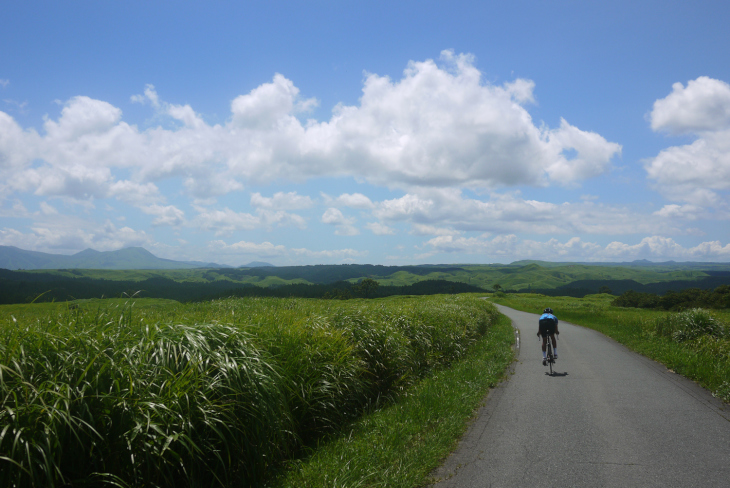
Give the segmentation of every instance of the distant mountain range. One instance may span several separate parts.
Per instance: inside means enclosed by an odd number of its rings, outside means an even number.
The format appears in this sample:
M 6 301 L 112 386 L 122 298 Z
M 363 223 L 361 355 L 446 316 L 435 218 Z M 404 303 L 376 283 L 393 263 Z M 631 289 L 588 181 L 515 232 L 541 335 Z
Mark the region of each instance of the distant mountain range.
M 275 267 L 275 265 L 266 262 L 254 261 L 244 265 L 240 266 L 240 268 L 250 268 L 269 267 Z
M 102 252 L 88 249 L 72 255 L 63 255 L 24 250 L 11 246 L 0 246 L 0 269 L 17 270 L 93 269 L 106 270 L 161 270 L 207 268 L 224 269 L 233 269 L 233 266 L 197 261 L 181 261 L 159 258 L 142 247 L 131 247 L 115 251 Z M 730 263 L 680 262 L 651 262 L 646 260 L 618 263 L 549 262 L 534 260 L 521 260 L 507 265 L 501 264 L 481 265 L 467 264 L 406 266 L 409 272 L 416 272 L 420 275 L 430 268 L 444 272 L 476 266 L 486 268 L 520 268 L 522 273 L 532 266 L 546 268 L 562 268 L 571 266 L 645 268 L 649 269 L 723 271 L 730 269 Z M 308 274 L 311 270 L 336 269 L 338 277 L 347 266 L 299 266 L 279 267 L 266 262 L 254 261 L 238 267 L 238 269 L 248 269 L 257 276 L 266 276 L 270 275 L 300 277 L 301 273 Z M 383 275 L 386 269 L 382 266 L 359 265 L 371 268 L 357 270 L 363 274 L 357 276 Z M 350 279 L 352 273 L 347 273 L 347 277 L 338 279 Z M 329 282 L 315 278 L 313 282 Z M 264 268 L 276 268 L 270 271 Z
M 142 247 L 131 247 L 115 251 L 108 251 L 102 252 L 88 249 L 72 255 L 60 255 L 24 250 L 11 246 L 0 246 L 0 268 L 12 270 L 61 269 L 106 269 L 113 270 L 136 269 L 182 269 L 205 268 L 231 268 L 231 266 L 193 261 L 176 261 L 157 257 Z
M 523 260 L 512 262 L 511 265 L 518 266 L 524 266 L 536 264 L 542 267 L 551 268 L 575 265 L 580 266 L 628 267 L 635 268 L 656 268 L 683 269 L 714 270 L 715 269 L 726 270 L 730 263 L 724 262 L 678 262 L 674 261 L 656 262 L 642 259 L 629 262 L 554 262 L 535 260 Z

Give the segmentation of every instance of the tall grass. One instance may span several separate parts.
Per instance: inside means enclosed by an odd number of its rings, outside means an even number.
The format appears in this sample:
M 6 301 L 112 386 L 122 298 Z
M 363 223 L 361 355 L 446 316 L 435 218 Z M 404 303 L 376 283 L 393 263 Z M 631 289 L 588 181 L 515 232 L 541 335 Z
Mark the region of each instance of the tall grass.
M 45 305 L 42 313 L 31 307 L 4 308 L 0 326 L 0 485 L 9 487 L 82 485 L 149 486 L 256 486 L 303 446 L 337 430 L 365 412 L 390 400 L 433 368 L 460 359 L 496 319 L 496 309 L 482 300 L 459 297 L 422 297 L 384 300 L 339 302 L 296 299 L 234 299 L 195 304 L 104 301 L 80 304 L 75 308 Z
M 399 401 L 377 410 L 356 421 L 338 436 L 312 450 L 309 456 L 290 462 L 288 471 L 268 486 L 272 488 L 367 487 L 410 488 L 430 484 L 433 471 L 452 450 L 467 427 L 469 420 L 489 389 L 499 381 L 513 357 L 514 332 L 509 319 L 502 315 L 465 357 L 451 367 L 437 370 L 403 394 Z
M 246 332 L 229 326 L 205 324 L 196 326 L 147 324 L 133 328 L 123 314 L 109 322 L 103 313 L 90 323 L 74 320 L 56 322 L 41 330 L 26 331 L 2 349 L 2 401 L 0 447 L 4 460 L 17 469 L 2 469 L 4 486 L 46 486 L 97 479 L 135 486 L 202 486 L 212 476 L 223 484 L 229 482 L 234 472 L 252 480 L 265 472 L 266 460 L 276 456 L 284 443 L 281 438 L 288 431 L 286 405 L 280 401 L 278 373 Z

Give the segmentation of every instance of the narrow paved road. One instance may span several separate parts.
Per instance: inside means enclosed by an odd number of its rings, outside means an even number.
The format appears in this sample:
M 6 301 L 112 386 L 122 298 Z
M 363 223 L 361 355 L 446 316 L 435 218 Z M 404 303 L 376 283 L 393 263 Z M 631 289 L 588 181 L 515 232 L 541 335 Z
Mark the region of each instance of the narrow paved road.
M 499 306 L 500 311 L 510 317 L 521 338 L 518 359 L 510 378 L 490 394 L 485 405 L 457 449 L 437 472 L 435 488 L 512 487 L 730 487 L 730 409 L 692 382 L 669 371 L 663 366 L 628 350 L 614 341 L 592 330 L 560 322 L 556 376 L 548 376 L 542 365 L 540 347 L 536 337 L 538 316 Z

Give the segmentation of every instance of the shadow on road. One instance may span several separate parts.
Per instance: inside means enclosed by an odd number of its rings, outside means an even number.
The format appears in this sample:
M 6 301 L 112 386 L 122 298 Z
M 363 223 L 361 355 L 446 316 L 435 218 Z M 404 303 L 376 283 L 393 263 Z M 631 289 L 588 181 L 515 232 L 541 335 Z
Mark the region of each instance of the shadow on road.
M 563 377 L 568 376 L 568 372 L 559 373 L 557 372 L 553 372 L 552 375 L 548 372 L 545 372 L 545 376 L 546 375 L 553 377 Z

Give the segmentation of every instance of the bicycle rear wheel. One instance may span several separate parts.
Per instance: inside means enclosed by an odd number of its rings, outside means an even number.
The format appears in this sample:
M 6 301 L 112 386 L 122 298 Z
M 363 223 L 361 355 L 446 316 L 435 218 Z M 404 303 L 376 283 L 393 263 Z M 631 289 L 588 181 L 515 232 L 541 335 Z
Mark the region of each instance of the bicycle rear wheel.
M 548 338 L 547 345 L 547 361 L 549 365 L 549 373 L 552 377 L 553 373 L 553 364 L 554 360 L 553 353 L 553 349 L 551 343 L 550 338 Z

